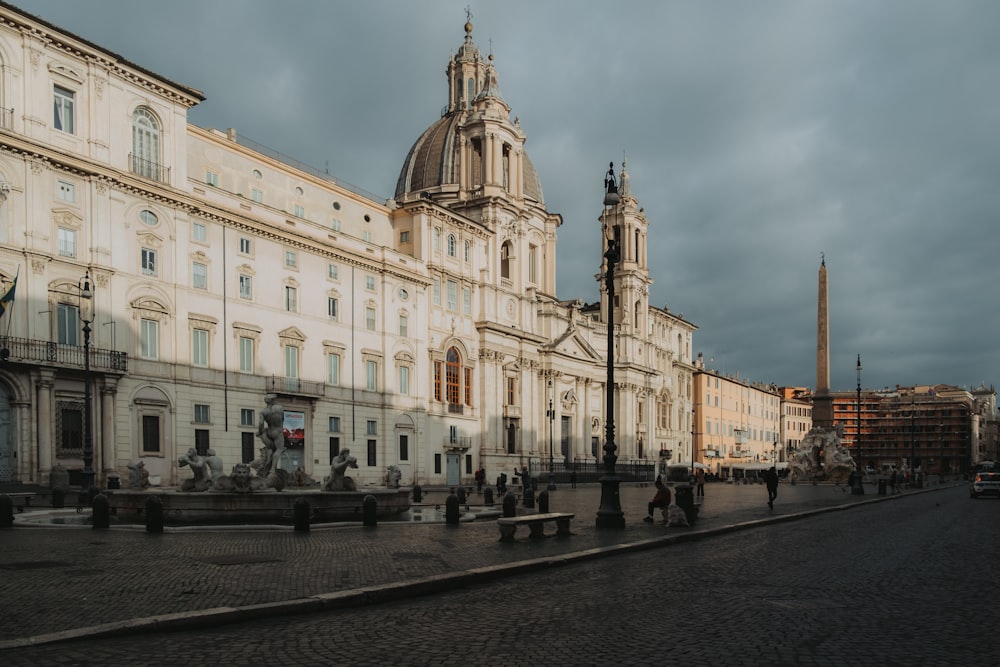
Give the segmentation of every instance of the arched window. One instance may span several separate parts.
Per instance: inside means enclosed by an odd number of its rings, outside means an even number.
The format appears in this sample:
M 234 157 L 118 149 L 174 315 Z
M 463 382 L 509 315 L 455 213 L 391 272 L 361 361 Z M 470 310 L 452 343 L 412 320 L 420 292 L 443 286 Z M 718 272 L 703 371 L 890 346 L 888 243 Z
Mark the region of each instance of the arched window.
M 446 361 L 446 398 L 449 406 L 457 406 L 460 410 L 461 357 L 456 347 L 452 347 L 447 350 Z
M 501 277 L 505 279 L 510 279 L 510 263 L 512 247 L 510 241 L 502 243 L 500 257 L 501 262 L 500 269 Z
M 133 173 L 145 178 L 160 181 L 164 181 L 160 159 L 160 123 L 154 114 L 146 107 L 138 107 L 133 114 L 133 143 L 131 160 Z
M 456 238 L 454 234 L 449 234 L 447 241 L 447 250 L 448 256 L 452 257 L 456 257 L 457 253 L 457 242 Z

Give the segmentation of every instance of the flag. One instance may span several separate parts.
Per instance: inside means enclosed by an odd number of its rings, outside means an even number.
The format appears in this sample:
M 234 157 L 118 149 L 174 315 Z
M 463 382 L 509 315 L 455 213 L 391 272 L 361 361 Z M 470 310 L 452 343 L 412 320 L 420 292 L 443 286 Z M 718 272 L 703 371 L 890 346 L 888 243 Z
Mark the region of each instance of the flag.
M 6 291 L 0 298 L 0 317 L 2 317 L 13 302 L 15 297 L 15 293 L 17 281 L 17 277 L 16 276 L 9 288 Z

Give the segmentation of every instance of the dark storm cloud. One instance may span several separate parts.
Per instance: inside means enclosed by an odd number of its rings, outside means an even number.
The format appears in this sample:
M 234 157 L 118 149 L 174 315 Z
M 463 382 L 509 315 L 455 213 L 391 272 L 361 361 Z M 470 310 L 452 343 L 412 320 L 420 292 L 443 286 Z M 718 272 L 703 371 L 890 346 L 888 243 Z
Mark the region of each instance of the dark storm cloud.
M 539 172 L 548 208 L 563 215 L 558 261 L 561 298 L 596 299 L 602 178 L 608 162 L 626 156 L 633 190 L 651 221 L 652 301 L 698 324 L 694 345 L 717 369 L 753 380 L 804 386 L 814 385 L 816 296 L 820 253 L 825 253 L 830 274 L 832 387 L 854 388 L 856 355 L 861 353 L 865 387 L 940 382 L 967 386 L 993 380 L 997 366 L 996 267 L 1000 106 L 994 77 L 1000 66 L 995 26 L 1000 25 L 1000 2 L 906 0 L 715 2 L 565 2 L 517 0 L 503 3 L 471 3 L 476 45 L 495 54 L 501 91 L 529 136 L 527 149 Z M 86 3 L 40 0 L 19 6 L 169 78 L 204 91 L 208 99 L 190 113 L 192 122 L 205 127 L 234 128 L 245 136 L 384 197 L 391 197 L 400 165 L 414 139 L 437 118 L 446 100 L 445 64 L 462 40 L 466 2 L 429 2 L 99 1 Z

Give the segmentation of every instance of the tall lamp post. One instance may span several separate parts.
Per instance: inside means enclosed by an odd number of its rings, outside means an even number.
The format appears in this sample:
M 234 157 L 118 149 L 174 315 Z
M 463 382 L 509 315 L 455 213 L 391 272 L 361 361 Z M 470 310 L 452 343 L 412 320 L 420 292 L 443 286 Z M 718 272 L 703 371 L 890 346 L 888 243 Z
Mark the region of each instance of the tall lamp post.
M 93 492 L 95 475 L 93 467 L 92 404 L 90 364 L 90 341 L 93 319 L 93 309 L 91 309 L 90 319 L 86 319 L 81 311 L 81 316 L 83 324 L 84 348 L 84 410 L 83 455 L 82 489 L 84 494 L 88 496 Z M 78 285 L 81 297 L 88 300 L 92 298 L 91 284 L 88 270 L 85 276 Z
M 551 491 L 556 489 L 553 467 L 553 424 L 555 414 L 553 404 L 553 381 L 550 377 L 548 381 L 548 393 L 549 405 L 547 413 L 549 424 L 549 470 L 548 485 L 547 489 Z
M 916 486 L 917 483 L 915 461 L 915 443 L 916 439 L 915 434 L 915 398 L 911 398 L 911 454 L 909 466 L 910 480 L 911 485 Z
M 861 420 L 861 372 L 862 368 L 859 354 L 858 353 L 857 362 L 857 434 L 856 438 L 857 442 L 857 473 L 852 491 L 852 495 L 864 495 L 863 476 L 862 447 Z
M 615 209 L 620 200 L 612 162 L 605 178 L 604 210 L 602 223 L 607 244 L 607 248 L 603 256 L 605 260 L 605 282 L 607 294 L 607 336 L 606 427 L 606 441 L 603 447 L 605 472 L 599 480 L 601 485 L 601 502 L 596 519 L 597 529 L 612 528 L 624 528 L 625 524 L 624 515 L 621 508 L 619 491 L 620 479 L 616 476 L 615 465 L 617 458 L 615 439 L 614 402 L 614 271 L 620 259 L 620 227 L 616 224 L 612 224 L 610 218 L 617 215 Z

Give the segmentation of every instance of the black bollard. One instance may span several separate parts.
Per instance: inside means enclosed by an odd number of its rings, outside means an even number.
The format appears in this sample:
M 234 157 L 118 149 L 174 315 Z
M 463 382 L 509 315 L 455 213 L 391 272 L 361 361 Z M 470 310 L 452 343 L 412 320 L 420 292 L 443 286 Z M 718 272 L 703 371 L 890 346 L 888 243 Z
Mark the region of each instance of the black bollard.
M 377 527 L 377 501 L 374 495 L 368 494 L 363 498 L 363 525 L 367 527 Z
M 539 513 L 549 513 L 549 494 L 547 490 L 544 490 L 539 493 L 538 498 L 538 509 Z
M 524 489 L 523 503 L 526 508 L 535 508 L 535 501 L 534 492 L 533 488 L 529 487 L 529 488 Z
M 494 499 L 493 492 L 492 488 L 486 487 L 483 492 L 484 498 L 483 502 L 485 506 L 492 507 L 494 504 Z
M 422 502 L 422 488 L 418 485 L 414 485 L 412 490 L 413 502 L 418 503 Z
M 9 495 L 3 494 L 5 495 L 0 495 L 0 527 L 5 528 L 12 527 L 14 522 L 13 511 L 13 502 Z
M 55 509 L 59 509 L 64 508 L 65 504 L 65 492 L 63 489 L 55 488 L 52 491 L 52 507 Z
M 467 500 L 467 490 L 463 487 L 459 486 L 456 491 L 457 498 L 460 504 L 466 504 Z
M 300 497 L 295 502 L 293 506 L 293 523 L 295 532 L 309 532 L 310 528 L 310 503 L 304 498 Z
M 446 498 L 446 524 L 453 525 L 458 525 L 460 516 L 459 507 L 459 498 L 454 492 Z
M 512 517 L 516 516 L 516 506 L 517 502 L 515 494 L 511 491 L 508 491 L 504 496 L 502 502 L 502 517 Z
M 108 498 L 104 494 L 100 493 L 93 498 L 91 503 L 93 524 L 92 527 L 95 529 L 107 529 L 110 524 L 110 503 Z
M 146 525 L 146 532 L 151 533 L 162 533 L 164 529 L 164 513 L 162 499 L 156 496 L 147 499 L 145 503 Z

